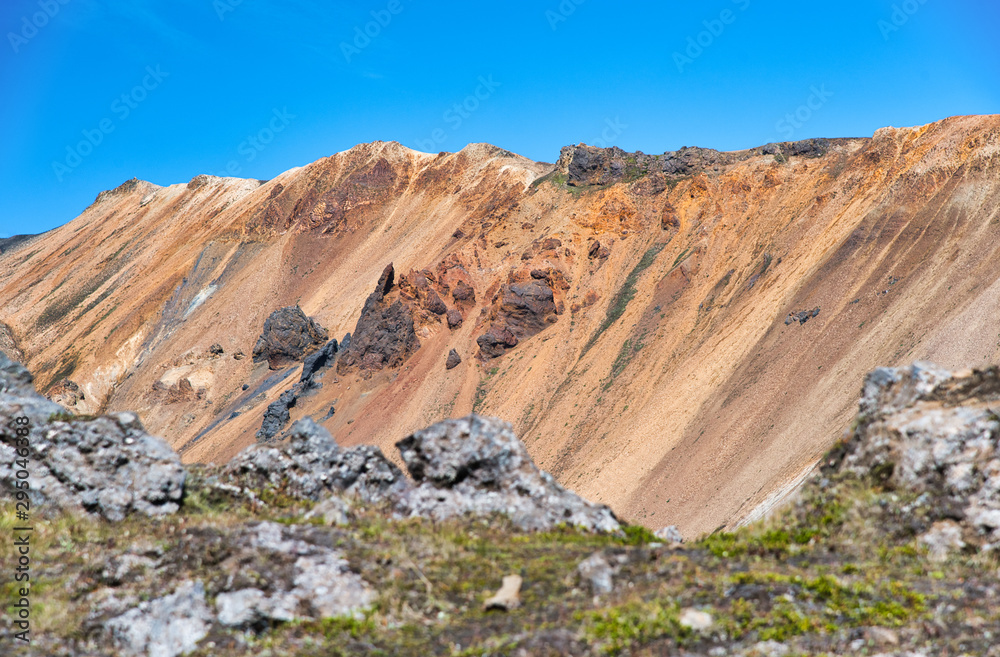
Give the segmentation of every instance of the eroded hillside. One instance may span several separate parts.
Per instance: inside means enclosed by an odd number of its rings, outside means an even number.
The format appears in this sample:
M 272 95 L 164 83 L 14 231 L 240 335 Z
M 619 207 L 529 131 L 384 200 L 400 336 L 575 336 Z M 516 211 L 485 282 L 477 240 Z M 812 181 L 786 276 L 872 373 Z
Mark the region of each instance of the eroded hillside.
M 163 436 L 189 461 L 225 461 L 256 439 L 267 407 L 301 379 L 302 366 L 252 357 L 264 324 L 274 310 L 297 305 L 336 340 L 355 332 L 335 366 L 319 371 L 289 409 L 290 422 L 309 414 L 345 443 L 388 446 L 433 421 L 479 411 L 511 420 L 538 464 L 585 497 L 608 504 L 625 518 L 655 527 L 676 523 L 689 536 L 752 516 L 805 474 L 847 425 L 865 371 L 925 358 L 953 368 L 996 361 L 1000 350 L 1000 259 L 995 254 L 1000 234 L 1000 117 L 959 117 L 920 128 L 882 129 L 872 139 L 816 140 L 729 153 L 690 148 L 658 157 L 582 147 L 566 147 L 556 165 L 537 163 L 488 145 L 472 145 L 455 154 L 422 154 L 391 143 L 365 144 L 263 182 L 199 176 L 187 184 L 159 187 L 136 179 L 100 196 L 81 216 L 55 231 L 8 246 L 0 257 L 0 349 L 20 351 L 44 391 L 80 413 L 136 410 L 151 433 Z M 455 368 L 444 367 L 452 348 L 462 359 Z

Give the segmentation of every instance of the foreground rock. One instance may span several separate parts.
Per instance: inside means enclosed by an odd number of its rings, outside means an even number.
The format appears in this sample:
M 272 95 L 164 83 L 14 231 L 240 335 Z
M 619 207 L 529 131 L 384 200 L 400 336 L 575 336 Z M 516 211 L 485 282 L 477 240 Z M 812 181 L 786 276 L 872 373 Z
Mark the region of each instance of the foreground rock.
M 952 373 L 925 362 L 905 368 L 875 370 L 866 378 L 856 426 L 849 440 L 830 453 L 823 466 L 825 472 L 848 472 L 871 479 L 880 485 L 920 495 L 904 512 L 911 516 L 911 527 L 922 531 L 921 542 L 929 547 L 933 559 L 940 560 L 966 544 L 990 550 L 1000 548 L 1000 419 L 993 410 L 1000 399 L 1000 368 Z
M 269 485 L 295 498 L 317 501 L 327 495 L 345 493 L 356 496 L 366 502 L 378 502 L 397 497 L 409 487 L 409 483 L 399 468 L 386 459 L 379 448 L 371 446 L 360 446 L 347 450 L 341 449 L 326 430 L 307 417 L 293 424 L 285 441 L 275 445 L 253 445 L 238 455 L 224 468 L 223 478 L 252 490 L 259 490 Z
M 122 413 L 90 419 L 71 416 L 60 406 L 42 397 L 33 389 L 31 373 L 0 354 L 0 424 L 4 429 L 0 434 L 0 489 L 5 497 L 14 495 L 19 480 L 17 459 L 27 459 L 31 485 L 29 493 L 32 511 L 90 513 L 118 522 L 134 512 L 155 516 L 176 512 L 182 499 L 186 474 L 178 456 L 162 439 L 148 435 L 134 413 Z M 9 427 L 29 427 L 25 442 Z M 18 418 L 27 418 L 27 424 L 19 424 Z
M 566 524 L 594 531 L 615 532 L 622 528 L 609 507 L 590 503 L 559 485 L 550 474 L 538 469 L 508 423 L 492 418 L 471 415 L 461 419 L 443 421 L 403 439 L 397 445 L 410 474 L 418 485 L 400 501 L 400 507 L 411 515 L 443 519 L 469 514 L 483 516 L 499 513 L 508 516 L 517 527 L 529 530 L 543 530 Z
M 357 573 L 353 572 L 341 552 L 328 545 L 329 538 L 307 526 L 286 526 L 265 520 L 235 527 L 200 527 L 184 532 L 178 545 L 156 560 L 132 556 L 131 563 L 141 562 L 146 585 L 174 591 L 144 602 L 114 594 L 123 582 L 102 577 L 98 580 L 108 588 L 98 588 L 87 597 L 92 616 L 86 624 L 116 650 L 114 654 L 132 657 L 175 657 L 195 650 L 211 632 L 217 635 L 228 630 L 250 633 L 262 632 L 288 622 L 338 618 L 359 618 L 375 599 L 375 591 Z M 125 555 L 112 561 L 122 562 L 131 555 Z M 196 572 L 200 566 L 209 567 L 209 571 Z
M 297 306 L 291 306 L 274 311 L 265 322 L 262 333 L 252 352 L 254 362 L 267 361 L 271 370 L 278 369 L 299 362 L 327 342 L 328 334 L 316 321 L 310 318 Z

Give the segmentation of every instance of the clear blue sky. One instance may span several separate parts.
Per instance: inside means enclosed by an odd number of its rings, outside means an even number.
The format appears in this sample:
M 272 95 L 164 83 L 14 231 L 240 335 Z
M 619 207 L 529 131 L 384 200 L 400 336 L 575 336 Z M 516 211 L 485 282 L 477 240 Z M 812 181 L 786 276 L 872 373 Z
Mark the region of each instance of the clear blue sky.
M 708 2 L 633 2 L 626 0 L 431 2 L 427 0 L 3 0 L 0 4 L 0 123 L 5 127 L 0 164 L 0 236 L 46 231 L 77 216 L 100 193 L 134 176 L 160 184 L 183 182 L 202 172 L 264 179 L 368 140 L 395 140 L 420 150 L 458 150 L 470 142 L 487 141 L 537 160 L 555 161 L 563 144 L 600 141 L 655 154 L 690 144 L 732 150 L 790 138 L 867 136 L 882 125 L 918 125 L 954 115 L 1000 113 L 1000 7 L 993 1 L 881 0 L 812 3 L 756 0 L 715 0 Z

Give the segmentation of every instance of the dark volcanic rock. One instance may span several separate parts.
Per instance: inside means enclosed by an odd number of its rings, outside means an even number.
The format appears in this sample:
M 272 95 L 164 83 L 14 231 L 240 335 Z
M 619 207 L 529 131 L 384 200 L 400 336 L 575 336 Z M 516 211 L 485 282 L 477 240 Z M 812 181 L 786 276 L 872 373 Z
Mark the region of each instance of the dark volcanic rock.
M 484 334 L 477 339 L 477 343 L 483 356 L 489 358 L 497 357 L 505 353 L 506 349 L 514 347 L 518 344 L 518 339 L 507 326 L 494 324 Z
M 254 490 L 271 485 L 296 498 L 316 500 L 327 494 L 344 492 L 357 495 L 364 501 L 379 501 L 400 493 L 409 485 L 399 468 L 387 460 L 378 448 L 371 446 L 361 446 L 348 450 L 342 450 L 325 429 L 309 418 L 305 418 L 293 424 L 286 441 L 273 445 L 254 445 L 241 452 L 225 467 L 224 477 Z
M 689 147 L 659 155 L 650 155 L 640 152 L 629 153 L 617 147 L 601 148 L 581 144 L 563 147 L 555 170 L 566 176 L 567 184 L 575 186 L 606 185 L 633 180 L 642 179 L 635 191 L 641 195 L 654 195 L 663 192 L 669 180 L 676 180 L 702 173 L 720 173 L 723 167 L 754 157 L 769 155 L 796 156 L 814 158 L 826 155 L 837 140 L 823 139 L 812 139 L 796 142 L 773 143 L 758 148 L 734 152 L 720 152 L 712 149 Z
M 462 361 L 461 357 L 455 349 L 451 349 L 448 355 L 446 363 L 446 369 L 450 370 L 458 366 Z
M 543 281 L 533 279 L 527 282 L 508 285 L 503 288 L 500 304 L 495 310 L 493 322 L 487 332 L 477 339 L 482 355 L 489 358 L 501 355 L 506 349 L 517 345 L 520 340 L 534 335 L 556 320 L 556 309 L 552 288 Z
M 30 372 L 0 354 L 0 454 L 0 496 L 12 500 L 18 482 L 16 460 L 26 458 L 30 464 L 31 487 L 29 493 L 32 508 L 43 512 L 87 512 L 118 522 L 136 511 L 151 516 L 173 513 L 179 508 L 186 476 L 178 455 L 161 439 L 147 434 L 135 413 L 121 413 L 90 419 L 57 420 L 52 416 L 65 417 L 65 410 L 35 392 Z M 10 427 L 28 427 L 25 445 Z M 17 418 L 27 418 L 28 424 L 17 424 Z
M 449 328 L 454 329 L 460 327 L 463 322 L 463 318 L 461 312 L 454 308 L 448 310 L 446 317 Z
M 503 294 L 500 313 L 513 333 L 522 339 L 540 331 L 553 321 L 556 310 L 552 287 L 541 281 L 533 280 L 526 283 L 507 286 Z
M 272 442 L 290 421 L 289 409 L 295 406 L 301 386 L 297 385 L 282 393 L 279 399 L 269 404 L 264 414 L 261 428 L 256 435 L 256 441 L 261 442 Z
M 300 361 L 328 340 L 327 332 L 318 323 L 306 316 L 298 306 L 291 306 L 274 311 L 265 322 L 262 334 L 259 338 L 253 350 L 253 362 L 267 360 L 271 369 L 278 369 Z
M 485 516 L 495 513 L 505 514 L 520 528 L 531 530 L 547 530 L 562 524 L 576 525 L 589 530 L 612 532 L 620 530 L 620 525 L 609 507 L 590 503 L 562 487 L 547 473 L 538 469 L 508 423 L 492 418 L 471 415 L 465 418 L 444 421 L 417 432 L 397 443 L 408 470 L 418 485 L 401 499 L 399 507 L 411 515 L 443 519 L 471 514 Z
M 393 288 L 394 272 L 391 262 L 385 269 L 374 291 L 367 299 L 349 344 L 338 360 L 337 371 L 343 375 L 354 367 L 364 371 L 376 371 L 388 367 L 398 367 L 421 346 L 415 334 L 413 316 L 410 307 L 398 300 L 388 305 L 385 296 Z
M 437 315 L 443 315 L 448 311 L 447 307 L 441 299 L 439 295 L 433 290 L 428 290 L 425 303 L 425 307 L 431 312 Z
M 811 310 L 801 311 L 789 313 L 785 320 L 785 325 L 789 325 L 797 321 L 800 325 L 804 325 L 810 319 L 819 316 L 820 312 L 820 307 L 817 307 Z
M 459 281 L 452 291 L 453 298 L 457 301 L 475 302 L 475 292 L 474 288 L 463 281 Z
M 312 379 L 316 373 L 323 369 L 328 368 L 332 365 L 338 351 L 338 343 L 336 339 L 332 339 L 319 350 L 307 357 L 304 362 L 302 374 L 299 381 L 302 382 Z

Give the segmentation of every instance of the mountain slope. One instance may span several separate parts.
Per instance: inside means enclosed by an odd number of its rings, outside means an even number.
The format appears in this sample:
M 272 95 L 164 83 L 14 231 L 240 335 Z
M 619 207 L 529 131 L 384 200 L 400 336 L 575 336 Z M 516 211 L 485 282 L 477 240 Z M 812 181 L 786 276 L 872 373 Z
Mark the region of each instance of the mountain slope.
M 424 155 L 391 143 L 365 144 L 263 182 L 202 176 L 167 188 L 133 180 L 105 194 L 73 222 L 0 254 L 0 297 L 13 339 L 44 389 L 67 377 L 81 386 L 76 411 L 137 410 L 152 433 L 164 436 L 189 461 L 223 461 L 254 440 L 266 407 L 298 379 L 299 366 L 273 370 L 249 357 L 267 316 L 278 308 L 297 304 L 337 339 L 354 330 L 366 300 L 389 262 L 397 274 L 386 304 L 398 302 L 411 314 L 419 347 L 399 368 L 326 370 L 321 388 L 297 399 L 290 419 L 312 414 L 344 444 L 372 443 L 383 447 L 438 419 L 479 411 L 511 420 L 538 464 L 585 497 L 609 504 L 626 518 L 656 527 L 677 523 L 686 536 L 733 524 L 767 506 L 820 458 L 852 414 L 857 382 L 872 367 L 928 358 L 953 368 L 997 360 L 1000 331 L 995 312 L 1000 292 L 998 181 L 1000 117 L 958 117 L 920 128 L 883 129 L 870 139 L 820 140 L 727 153 L 693 148 L 656 157 L 587 147 L 566 147 L 556 166 L 533 162 L 489 145 L 472 145 L 455 154 Z M 458 311 L 462 322 L 454 328 L 436 310 Z M 452 347 L 464 361 L 453 370 L 444 369 Z M 460 286 L 472 288 L 475 298 L 455 298 Z

